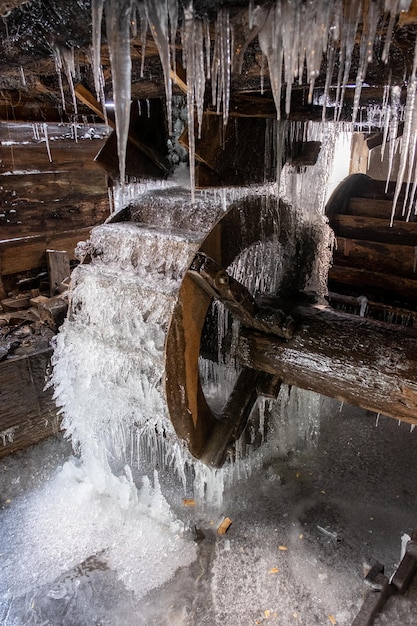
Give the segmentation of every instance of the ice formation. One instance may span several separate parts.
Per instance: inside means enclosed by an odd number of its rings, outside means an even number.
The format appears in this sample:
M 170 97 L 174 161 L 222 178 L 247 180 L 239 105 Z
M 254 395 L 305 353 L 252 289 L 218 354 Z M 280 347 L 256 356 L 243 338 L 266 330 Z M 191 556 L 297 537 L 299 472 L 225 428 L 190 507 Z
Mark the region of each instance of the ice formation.
M 182 42 L 182 62 L 187 71 L 188 128 L 189 133 L 191 192 L 194 199 L 194 109 L 200 126 L 206 83 L 211 80 L 213 104 L 227 122 L 229 111 L 231 74 L 241 69 L 245 50 L 250 42 L 257 36 L 268 66 L 271 87 L 277 110 L 277 119 L 281 117 L 281 101 L 285 100 L 285 113 L 290 114 L 292 85 L 308 80 L 309 88 L 309 102 L 313 100 L 314 88 L 322 61 L 326 59 L 327 70 L 323 98 L 323 117 L 329 103 L 334 107 L 335 119 L 339 119 L 349 82 L 355 42 L 359 40 L 359 61 L 356 77 L 352 122 L 363 116 L 359 107 L 361 91 L 366 79 L 368 65 L 375 61 L 388 62 L 393 27 L 398 14 L 409 9 L 410 0 L 364 2 L 356 0 L 347 4 L 339 0 L 322 0 L 312 3 L 297 1 L 281 0 L 271 5 L 259 5 L 249 1 L 247 16 L 239 15 L 237 20 L 231 19 L 227 8 L 219 8 L 214 32 L 210 33 L 207 22 L 194 14 L 192 1 L 188 3 L 181 16 L 177 0 L 166 0 L 156 3 L 146 0 L 133 4 L 128 0 L 95 0 L 92 4 L 93 38 L 92 63 L 97 93 L 101 93 L 102 77 L 99 55 L 101 18 L 104 4 L 107 23 L 107 33 L 111 54 L 119 54 L 112 61 L 121 178 L 123 183 L 124 155 L 129 116 L 130 83 L 129 28 L 136 30 L 140 20 L 143 71 L 145 38 L 148 24 L 158 48 L 164 75 L 169 129 L 172 130 L 172 77 L 175 73 L 175 43 L 179 23 Z M 408 85 L 404 135 L 402 142 L 400 172 L 393 212 L 394 217 L 400 188 L 408 166 L 408 180 L 412 180 L 414 170 L 415 120 L 414 110 L 416 61 L 410 75 L 404 78 Z M 401 117 L 401 106 L 397 95 L 400 85 L 392 85 L 390 102 L 379 122 L 390 142 L 390 163 Z M 378 24 L 385 20 L 388 26 L 382 53 L 376 45 Z M 415 191 L 413 187 L 403 211 L 409 215 Z M 60 74 L 62 63 L 60 55 L 56 53 L 57 68 Z M 335 84 L 335 99 L 331 102 L 329 88 Z M 338 66 L 336 83 L 332 82 Z

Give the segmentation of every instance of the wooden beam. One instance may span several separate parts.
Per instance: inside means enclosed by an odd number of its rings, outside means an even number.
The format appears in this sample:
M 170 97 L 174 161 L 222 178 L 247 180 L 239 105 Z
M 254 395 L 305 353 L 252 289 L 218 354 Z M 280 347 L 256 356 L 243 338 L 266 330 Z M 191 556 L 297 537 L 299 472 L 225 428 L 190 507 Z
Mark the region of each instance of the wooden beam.
M 299 329 L 288 342 L 255 331 L 243 330 L 239 338 L 238 357 L 243 365 L 272 374 L 288 384 L 316 392 L 385 415 L 417 425 L 417 330 L 400 326 L 394 326 L 318 307 L 297 306 L 290 311 Z
M 330 268 L 328 278 L 330 283 L 338 285 L 348 285 L 357 292 L 365 292 L 367 295 L 372 294 L 373 299 L 382 294 L 391 301 L 395 297 L 397 301 L 404 303 L 417 303 L 417 273 L 415 279 L 374 271 L 367 268 L 360 268 L 349 266 L 334 265 Z
M 343 215 L 335 215 L 330 222 L 330 225 L 337 234 L 345 238 L 373 241 L 412 246 L 417 246 L 417 222 L 405 222 L 395 220 L 393 226 L 390 226 L 389 219 L 382 219 L 365 216 Z
M 337 249 L 334 250 L 333 257 L 334 264 L 340 266 L 353 267 L 359 269 L 366 269 L 396 277 L 407 277 L 416 281 L 417 279 L 417 260 L 415 246 L 407 246 L 383 243 L 378 242 L 337 237 Z

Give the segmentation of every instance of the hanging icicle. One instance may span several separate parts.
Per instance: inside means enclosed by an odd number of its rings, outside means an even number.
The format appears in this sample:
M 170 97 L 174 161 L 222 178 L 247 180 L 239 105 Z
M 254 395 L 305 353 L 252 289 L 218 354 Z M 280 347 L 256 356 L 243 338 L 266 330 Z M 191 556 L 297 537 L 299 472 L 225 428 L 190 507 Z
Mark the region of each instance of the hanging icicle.
M 130 44 L 130 28 L 131 0 L 106 0 L 105 8 L 107 37 L 109 48 L 113 82 L 113 92 L 119 163 L 120 182 L 123 188 L 125 177 L 125 169 L 126 149 L 129 129 L 131 97 L 131 67 Z
M 153 0 L 145 0 L 148 21 L 154 39 L 157 46 L 164 75 L 165 88 L 167 104 L 168 132 L 172 135 L 172 100 L 171 59 L 171 50 L 175 50 L 175 43 L 171 47 L 169 32 L 173 36 L 177 29 L 178 9 L 176 8 L 177 0 L 163 0 L 156 2 Z
M 402 143 L 399 169 L 393 203 L 391 217 L 391 226 L 393 223 L 397 205 L 402 186 L 405 181 L 405 174 L 407 163 L 409 164 L 408 173 L 407 193 L 403 205 L 402 214 L 404 215 L 406 211 L 406 205 L 409 186 L 416 169 L 415 156 L 417 137 L 417 119 L 416 102 L 417 80 L 417 37 L 414 52 L 413 68 L 408 82 L 406 103 L 404 121 L 404 128 L 402 138 Z M 413 193 L 409 204 L 408 219 L 414 194 Z
M 218 12 L 215 28 L 215 37 L 212 67 L 212 102 L 219 114 L 222 109 L 223 122 L 226 127 L 229 114 L 230 92 L 231 64 L 231 36 L 229 18 L 229 13 L 227 9 L 221 8 Z
M 182 35 L 183 53 L 183 64 L 187 71 L 187 105 L 188 127 L 189 161 L 190 174 L 191 202 L 195 203 L 195 126 L 194 117 L 196 106 L 197 112 L 198 131 L 199 137 L 201 134 L 201 127 L 202 123 L 205 86 L 204 39 L 203 23 L 199 20 L 194 19 L 194 15 L 191 3 L 188 8 L 184 10 L 184 23 Z

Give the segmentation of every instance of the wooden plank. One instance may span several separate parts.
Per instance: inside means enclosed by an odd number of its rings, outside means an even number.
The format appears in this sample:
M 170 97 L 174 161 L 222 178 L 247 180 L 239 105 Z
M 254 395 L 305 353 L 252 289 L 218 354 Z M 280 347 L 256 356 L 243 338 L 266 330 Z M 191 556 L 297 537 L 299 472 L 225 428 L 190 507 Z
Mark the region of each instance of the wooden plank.
M 0 275 L 6 275 L 26 271 L 35 268 L 46 267 L 47 263 L 46 256 L 46 250 L 49 248 L 64 249 L 68 251 L 71 260 L 75 259 L 74 250 L 78 242 L 88 239 L 91 227 L 85 227 L 85 228 L 69 231 L 55 235 L 41 235 L 6 241 L 0 241 Z
M 413 279 L 417 279 L 416 266 L 417 260 L 415 247 L 370 241 L 344 238 L 337 236 L 337 249 L 334 250 L 333 257 L 333 265 L 353 267 L 360 269 L 365 269 L 377 272 L 400 276 L 405 276 Z
M 101 170 L 94 160 L 95 156 L 103 146 L 107 138 L 90 140 L 81 140 L 77 142 L 68 140 L 58 140 L 50 143 L 50 148 L 53 161 L 50 163 L 45 143 L 35 143 L 15 144 L 11 146 L 2 146 L 2 154 L 1 173 L 17 171 L 37 171 L 41 172 L 78 170 L 89 171 L 95 171 L 102 174 Z M 9 131 L 13 134 L 13 128 Z
M 417 422 L 417 330 L 378 322 L 317 307 L 299 306 L 290 310 L 299 330 L 287 341 L 254 331 L 243 330 L 239 338 L 238 357 L 243 365 L 272 374 L 288 384 L 316 392 L 379 413 L 414 424 Z
M 52 351 L 51 347 L 29 356 L 19 357 L 0 362 L 0 402 L 1 406 L 0 419 L 0 458 L 17 450 L 22 449 L 47 437 L 58 431 L 59 426 L 55 404 L 52 398 L 52 389 L 44 391 L 46 369 L 49 364 Z
M 29 202 L 18 202 L 9 208 L 5 207 L 0 214 L 0 241 L 3 240 L 43 234 L 56 234 L 102 223 L 109 217 L 110 211 L 108 193 L 81 198 L 76 196 L 56 202 L 40 203 L 36 200 Z
M 366 198 L 361 198 L 351 197 L 348 210 L 346 212 L 351 215 L 362 216 L 366 216 L 388 220 L 391 220 L 392 205 L 392 201 L 388 199 Z M 400 215 L 396 215 L 395 220 L 398 221 L 405 221 L 405 216 Z
M 69 255 L 66 250 L 46 250 L 50 290 L 50 295 L 54 296 L 59 293 L 59 288 L 62 282 L 70 277 L 70 266 Z
M 106 180 L 104 175 L 98 167 L 95 173 L 90 172 L 88 176 L 84 177 L 81 170 L 77 171 L 75 170 L 64 173 L 60 172 L 46 172 L 30 174 L 13 174 L 1 177 L 2 194 L 13 193 L 19 198 L 46 202 L 61 199 L 66 196 L 102 194 L 106 189 Z
M 339 285 L 348 285 L 356 289 L 357 292 L 362 291 L 368 296 L 378 300 L 378 296 L 384 295 L 390 303 L 396 296 L 403 302 L 417 302 L 417 277 L 413 280 L 408 278 L 370 271 L 367 269 L 361 269 L 334 265 L 329 271 L 329 283 L 333 283 Z
M 383 219 L 360 216 L 342 215 L 334 215 L 330 221 L 331 226 L 337 235 L 345 238 L 371 241 L 412 246 L 417 246 L 417 223 L 411 222 L 403 222 L 395 221 L 392 228 L 388 219 Z

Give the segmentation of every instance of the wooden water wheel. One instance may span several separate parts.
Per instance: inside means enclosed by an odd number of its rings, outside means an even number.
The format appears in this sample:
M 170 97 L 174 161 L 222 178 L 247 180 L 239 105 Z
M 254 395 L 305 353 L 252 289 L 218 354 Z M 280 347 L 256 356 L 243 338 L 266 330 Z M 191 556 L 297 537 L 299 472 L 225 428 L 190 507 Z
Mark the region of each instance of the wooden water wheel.
M 165 388 L 169 414 L 178 436 L 185 441 L 193 455 L 210 465 L 220 467 L 226 459 L 228 446 L 241 435 L 257 396 L 278 389 L 281 382 L 307 389 L 413 424 L 417 423 L 417 332 L 415 328 L 394 327 L 379 321 L 361 318 L 336 311 L 327 306 L 268 299 L 254 301 L 248 292 L 224 270 L 240 252 L 262 237 L 270 235 L 274 229 L 273 219 L 261 222 L 254 201 L 235 205 L 217 223 L 201 244 L 197 255 L 183 279 L 166 338 Z M 203 327 L 212 297 L 220 298 L 242 323 L 239 340 L 238 357 L 244 367 L 220 418 L 213 413 L 206 400 L 201 385 L 198 365 Z M 281 225 L 280 236 L 284 246 L 286 228 Z

